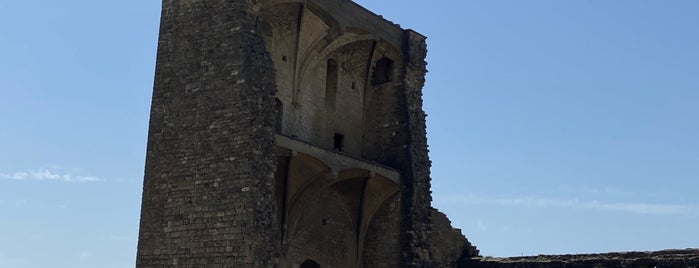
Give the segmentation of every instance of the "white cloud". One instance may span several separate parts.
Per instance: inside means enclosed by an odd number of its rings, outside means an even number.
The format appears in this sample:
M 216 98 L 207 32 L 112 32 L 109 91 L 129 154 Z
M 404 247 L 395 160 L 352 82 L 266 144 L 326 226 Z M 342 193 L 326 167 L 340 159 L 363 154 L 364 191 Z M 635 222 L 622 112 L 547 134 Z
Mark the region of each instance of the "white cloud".
M 98 177 L 92 176 L 86 176 L 76 175 L 69 173 L 64 173 L 58 172 L 52 169 L 41 168 L 31 171 L 22 171 L 11 173 L 0 173 L 0 179 L 19 180 L 27 180 L 50 181 L 77 182 L 95 182 L 102 181 L 102 179 Z
M 596 200 L 591 202 L 576 204 L 583 208 L 615 211 L 630 212 L 642 214 L 686 214 L 692 211 L 692 207 L 683 205 L 654 204 L 642 203 L 603 203 Z
M 516 207 L 549 208 L 560 208 L 581 209 L 611 211 L 642 214 L 670 215 L 689 214 L 695 210 L 695 207 L 686 205 L 661 204 L 643 203 L 621 203 L 603 202 L 596 200 L 588 201 L 584 201 L 576 199 L 558 199 L 535 197 L 509 198 L 496 198 L 471 195 L 465 195 L 467 196 L 450 197 L 439 199 L 438 201 L 449 203 L 480 204 Z
M 558 188 L 559 190 L 570 194 L 580 194 L 580 193 L 588 195 L 613 196 L 624 196 L 629 197 L 638 196 L 640 193 L 633 192 L 625 189 L 614 187 L 606 186 L 596 187 L 582 186 L 584 187 L 576 186 L 563 186 Z

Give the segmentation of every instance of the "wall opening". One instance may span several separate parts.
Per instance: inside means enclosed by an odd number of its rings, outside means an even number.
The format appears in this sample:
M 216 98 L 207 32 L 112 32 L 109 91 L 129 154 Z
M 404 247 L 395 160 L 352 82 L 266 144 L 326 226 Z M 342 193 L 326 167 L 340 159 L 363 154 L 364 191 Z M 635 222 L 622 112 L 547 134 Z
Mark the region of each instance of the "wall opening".
M 335 111 L 338 82 L 338 65 L 336 61 L 332 59 L 328 59 L 327 63 L 326 84 L 325 100 L 326 108 L 332 111 Z
M 283 103 L 277 98 L 275 98 L 275 131 L 279 133 L 283 132 L 282 131 L 283 119 Z
M 287 220 L 286 216 L 288 195 L 287 189 L 288 189 L 290 169 L 291 165 L 291 156 L 277 156 L 277 163 L 274 175 L 275 179 L 275 199 L 277 207 L 276 210 L 277 211 L 276 218 L 280 228 L 281 234 L 279 243 L 283 243 L 286 237 L 285 232 L 285 227 Z
M 335 133 L 333 137 L 333 149 L 340 151 L 343 151 L 344 143 L 344 135 L 337 133 Z
M 384 57 L 377 61 L 372 74 L 372 85 L 378 85 L 389 82 L 392 80 L 394 64 L 393 60 L 386 57 Z
M 301 264 L 300 268 L 320 268 L 320 265 L 316 262 L 310 259 L 305 261 Z

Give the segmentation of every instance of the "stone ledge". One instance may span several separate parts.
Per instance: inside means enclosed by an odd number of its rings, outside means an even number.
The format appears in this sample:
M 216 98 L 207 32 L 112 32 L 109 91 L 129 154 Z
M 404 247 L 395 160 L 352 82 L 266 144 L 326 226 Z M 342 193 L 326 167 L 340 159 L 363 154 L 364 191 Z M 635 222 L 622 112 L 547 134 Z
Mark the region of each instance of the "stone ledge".
M 337 151 L 333 151 L 321 148 L 297 139 L 280 134 L 276 134 L 277 145 L 293 151 L 298 152 L 312 156 L 318 159 L 322 159 L 325 164 L 332 168 L 334 172 L 337 172 L 344 169 L 357 168 L 369 171 L 377 174 L 390 180 L 399 185 L 400 185 L 400 174 L 397 170 L 361 159 L 361 158 Z

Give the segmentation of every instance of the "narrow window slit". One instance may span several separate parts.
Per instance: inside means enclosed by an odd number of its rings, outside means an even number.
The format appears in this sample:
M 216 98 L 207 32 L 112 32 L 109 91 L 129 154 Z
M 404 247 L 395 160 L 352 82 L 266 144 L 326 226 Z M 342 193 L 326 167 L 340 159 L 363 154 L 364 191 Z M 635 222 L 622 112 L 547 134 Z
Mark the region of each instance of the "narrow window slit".
M 326 109 L 333 111 L 335 110 L 336 102 L 337 91 L 338 77 L 338 66 L 336 61 L 332 59 L 328 59 L 327 63 L 326 86 L 325 99 Z
M 337 133 L 335 133 L 333 137 L 333 148 L 334 150 L 343 151 L 344 143 L 344 135 Z

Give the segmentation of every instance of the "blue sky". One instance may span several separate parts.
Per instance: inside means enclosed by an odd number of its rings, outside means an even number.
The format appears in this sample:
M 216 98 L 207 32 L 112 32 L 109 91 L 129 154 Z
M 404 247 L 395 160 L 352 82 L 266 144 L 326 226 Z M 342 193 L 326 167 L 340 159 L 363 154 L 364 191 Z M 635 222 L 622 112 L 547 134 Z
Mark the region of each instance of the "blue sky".
M 391 20 L 428 36 L 430 70 L 424 92 L 432 168 L 434 206 L 447 213 L 455 225 L 486 255 L 496 256 L 593 252 L 699 247 L 699 196 L 699 66 L 699 2 L 691 0 L 655 1 L 644 0 L 592 1 L 528 0 L 432 1 L 356 1 Z M 155 60 L 160 1 L 0 0 L 0 237 L 0 268 L 51 267 L 134 267 L 149 108 Z

